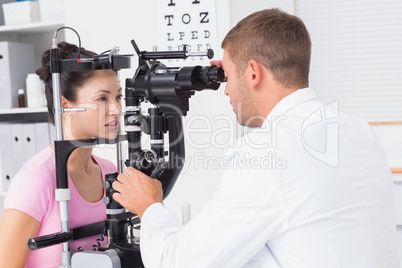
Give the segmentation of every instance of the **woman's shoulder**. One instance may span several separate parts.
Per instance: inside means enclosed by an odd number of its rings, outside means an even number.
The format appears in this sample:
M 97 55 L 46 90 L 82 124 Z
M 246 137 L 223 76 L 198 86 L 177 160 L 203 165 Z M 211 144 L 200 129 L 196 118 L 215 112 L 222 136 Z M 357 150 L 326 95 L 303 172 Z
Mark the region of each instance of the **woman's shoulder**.
M 55 162 L 53 150 L 49 147 L 48 147 L 38 153 L 29 160 L 25 164 L 13 178 L 9 187 L 6 198 L 4 202 L 4 208 L 16 209 L 24 212 L 33 217 L 40 222 L 45 214 L 49 206 L 49 202 L 54 201 L 54 191 L 56 188 L 56 181 Z
M 41 151 L 34 156 L 24 164 L 20 170 L 16 173 L 13 179 L 13 182 L 27 183 L 27 181 L 34 182 L 43 185 L 43 184 L 55 181 L 54 177 L 56 176 L 55 160 L 54 151 L 49 147 L 47 147 Z
M 22 166 L 21 170 L 23 169 L 41 167 L 46 166 L 50 166 L 54 167 L 55 165 L 55 161 L 54 152 L 50 146 L 48 146 L 39 152 L 30 159 Z

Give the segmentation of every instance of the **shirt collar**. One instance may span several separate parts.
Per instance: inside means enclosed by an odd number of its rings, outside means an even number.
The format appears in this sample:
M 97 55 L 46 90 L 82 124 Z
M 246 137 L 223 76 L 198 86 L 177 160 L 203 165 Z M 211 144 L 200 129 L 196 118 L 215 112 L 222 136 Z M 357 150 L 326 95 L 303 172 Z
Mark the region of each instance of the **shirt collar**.
M 318 99 L 318 98 L 314 91 L 310 88 L 302 88 L 304 89 L 299 89 L 285 97 L 273 108 L 266 118 L 261 128 L 254 128 L 244 127 L 244 134 L 248 134 L 248 133 L 261 130 L 264 131 L 266 125 L 270 126 L 271 121 L 273 116 L 279 117 L 280 115 L 285 113 L 289 111 L 299 105 L 307 101 L 314 99 Z
M 314 91 L 310 88 L 302 88 L 304 89 L 299 89 L 287 96 L 282 99 L 271 111 L 267 117 L 268 118 L 274 115 L 279 115 L 287 112 L 297 106 L 307 101 L 314 99 L 318 99 L 318 98 Z

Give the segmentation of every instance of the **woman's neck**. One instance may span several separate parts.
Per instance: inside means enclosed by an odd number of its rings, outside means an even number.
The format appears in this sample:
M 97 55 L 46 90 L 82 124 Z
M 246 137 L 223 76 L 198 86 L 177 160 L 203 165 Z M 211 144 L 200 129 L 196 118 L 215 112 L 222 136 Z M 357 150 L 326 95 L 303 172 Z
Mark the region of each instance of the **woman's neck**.
M 87 172 L 94 163 L 92 156 L 93 147 L 92 146 L 89 146 L 85 147 L 80 147 L 74 150 L 71 154 L 68 159 L 68 172 L 72 172 L 80 170 L 83 172 Z M 51 147 L 54 151 L 54 146 L 52 143 Z
M 90 168 L 94 163 L 94 162 L 91 156 L 93 150 L 92 146 L 90 147 L 81 147 L 74 150 L 71 154 L 68 161 L 68 170 L 72 172 L 73 171 L 81 170 L 83 172 L 88 172 Z

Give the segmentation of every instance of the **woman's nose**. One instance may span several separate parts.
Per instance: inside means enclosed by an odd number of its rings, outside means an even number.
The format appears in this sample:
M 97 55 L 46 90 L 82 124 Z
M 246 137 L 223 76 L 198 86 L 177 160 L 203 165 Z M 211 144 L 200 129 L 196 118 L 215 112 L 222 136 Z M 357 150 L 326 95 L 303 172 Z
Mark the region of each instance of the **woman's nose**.
M 120 111 L 122 110 L 121 105 L 116 102 L 109 104 L 108 109 L 108 114 L 111 115 L 117 115 L 122 112 Z

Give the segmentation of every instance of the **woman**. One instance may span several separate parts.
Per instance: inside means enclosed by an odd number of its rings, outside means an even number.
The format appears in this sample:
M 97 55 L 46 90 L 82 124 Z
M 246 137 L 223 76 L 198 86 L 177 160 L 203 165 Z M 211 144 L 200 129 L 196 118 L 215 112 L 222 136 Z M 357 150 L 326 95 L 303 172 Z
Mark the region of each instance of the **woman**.
M 26 163 L 13 179 L 5 201 L 4 211 L 0 225 L 0 267 L 57 267 L 61 262 L 62 244 L 41 249 L 31 252 L 27 246 L 27 240 L 31 238 L 60 232 L 61 228 L 58 204 L 54 196 L 56 188 L 54 147 L 51 145 L 36 155 Z M 122 91 L 117 77 L 113 70 L 93 70 L 91 71 L 65 72 L 61 73 L 61 103 L 64 108 L 81 107 L 87 108 L 86 112 L 67 112 L 62 114 L 64 139 L 68 140 L 87 139 L 94 137 L 104 137 L 108 139 L 113 139 L 117 137 L 118 119 L 121 108 Z M 102 185 L 105 174 L 116 171 L 116 167 L 111 162 L 92 155 L 92 146 L 78 148 L 73 151 L 68 161 L 69 186 L 71 190 L 70 213 L 70 228 L 73 228 L 105 220 L 105 206 L 102 201 L 104 194 Z M 49 121 L 54 124 L 53 101 L 53 93 L 48 50 L 42 55 L 42 65 L 36 72 L 45 83 L 49 117 Z M 62 59 L 77 59 L 78 47 L 62 41 L 59 45 Z M 96 236 L 71 242 L 71 249 L 77 251 L 79 247 L 90 250 L 100 236 Z M 81 58 L 90 57 L 96 54 L 81 48 Z

